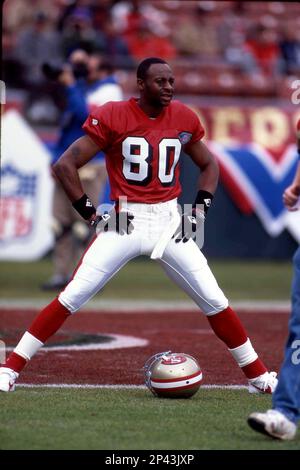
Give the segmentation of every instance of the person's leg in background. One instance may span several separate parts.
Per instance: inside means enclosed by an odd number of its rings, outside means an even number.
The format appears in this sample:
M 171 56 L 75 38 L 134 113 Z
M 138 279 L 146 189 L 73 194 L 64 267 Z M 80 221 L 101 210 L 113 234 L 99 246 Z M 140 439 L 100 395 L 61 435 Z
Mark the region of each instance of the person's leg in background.
M 289 323 L 289 333 L 285 351 L 284 360 L 280 371 L 278 385 L 273 396 L 272 405 L 272 409 L 264 413 L 255 412 L 250 415 L 248 419 L 249 425 L 255 430 L 262 433 L 279 439 L 288 440 L 293 439 L 296 433 L 297 425 L 300 419 L 300 248 L 298 248 L 293 258 L 294 274 L 292 285 L 292 308 Z
M 294 270 L 294 276 L 292 286 L 292 307 L 291 316 L 289 322 L 289 334 L 285 350 L 285 357 L 281 369 L 279 379 L 279 383 L 273 398 L 273 408 L 280 411 L 292 421 L 296 423 L 300 418 L 300 248 L 298 248 L 293 258 Z
M 95 207 L 97 208 L 102 199 L 106 182 L 107 176 L 104 160 L 103 161 L 88 164 L 79 171 L 80 176 L 84 192 L 88 194 Z M 79 214 L 70 205 L 72 211 L 73 219 L 72 230 L 73 242 L 72 246 L 73 252 L 72 256 L 76 261 L 79 260 L 94 234 L 93 228 L 89 227 Z
M 53 273 L 49 280 L 40 287 L 45 290 L 58 290 L 64 287 L 68 282 L 70 278 L 70 272 L 74 262 L 73 249 L 73 242 L 72 227 L 75 215 L 75 212 L 70 202 L 60 184 L 61 183 L 55 182 L 53 197 L 52 222 L 52 228 L 54 236 L 54 243 L 52 257 L 53 269 Z

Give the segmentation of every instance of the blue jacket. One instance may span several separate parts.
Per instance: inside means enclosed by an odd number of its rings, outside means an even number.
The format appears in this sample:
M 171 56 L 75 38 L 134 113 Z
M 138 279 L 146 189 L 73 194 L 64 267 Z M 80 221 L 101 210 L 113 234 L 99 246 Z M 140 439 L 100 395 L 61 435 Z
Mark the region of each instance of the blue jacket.
M 52 164 L 54 163 L 71 144 L 77 139 L 85 134 L 82 128 L 82 126 L 88 116 L 89 112 L 86 99 L 88 94 L 105 84 L 110 83 L 117 83 L 114 77 L 109 77 L 98 81 L 90 85 L 85 82 L 85 80 L 79 80 L 72 86 L 65 87 L 67 105 L 65 110 L 62 115 L 60 126 L 61 128 L 59 138 L 57 143 L 54 147 Z M 100 151 L 92 161 L 104 159 L 104 154 Z

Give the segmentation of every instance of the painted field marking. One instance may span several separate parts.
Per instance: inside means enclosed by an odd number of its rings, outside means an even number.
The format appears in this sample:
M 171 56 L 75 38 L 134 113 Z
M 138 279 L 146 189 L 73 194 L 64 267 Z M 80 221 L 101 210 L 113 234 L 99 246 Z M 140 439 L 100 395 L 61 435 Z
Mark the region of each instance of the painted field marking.
M 49 388 L 80 389 L 147 389 L 146 385 L 139 385 L 121 384 L 117 385 L 103 384 L 33 384 L 19 383 L 16 388 Z M 240 390 L 245 390 L 249 387 L 245 385 L 224 385 L 212 384 L 210 385 L 203 385 L 199 388 L 204 389 L 217 389 Z
M 113 350 L 115 349 L 126 348 L 143 347 L 149 344 L 148 340 L 127 335 L 102 333 L 104 335 L 112 337 L 112 342 L 102 343 L 95 343 L 81 344 L 55 346 L 51 347 L 44 346 L 39 352 L 45 352 L 70 351 L 78 351 L 105 350 Z M 14 347 L 7 347 L 6 350 L 10 351 L 14 350 Z

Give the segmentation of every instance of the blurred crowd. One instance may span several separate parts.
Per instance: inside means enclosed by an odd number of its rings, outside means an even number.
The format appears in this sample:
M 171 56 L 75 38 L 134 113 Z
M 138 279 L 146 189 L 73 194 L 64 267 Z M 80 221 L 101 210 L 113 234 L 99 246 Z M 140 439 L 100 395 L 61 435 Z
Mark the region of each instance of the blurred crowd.
M 4 4 L 3 43 L 4 77 L 8 86 L 25 89 L 44 86 L 47 80 L 42 71 L 42 64 L 46 62 L 57 65 L 66 62 L 74 50 L 82 49 L 89 53 L 101 53 L 119 73 L 119 77 L 125 91 L 132 92 L 132 74 L 137 63 L 146 56 L 159 56 L 170 62 L 174 66 L 177 77 L 177 91 L 188 94 L 198 93 L 215 94 L 276 94 L 286 80 L 300 75 L 300 6 L 298 2 L 191 1 L 185 0 L 118 0 L 29 0 L 6 0 Z

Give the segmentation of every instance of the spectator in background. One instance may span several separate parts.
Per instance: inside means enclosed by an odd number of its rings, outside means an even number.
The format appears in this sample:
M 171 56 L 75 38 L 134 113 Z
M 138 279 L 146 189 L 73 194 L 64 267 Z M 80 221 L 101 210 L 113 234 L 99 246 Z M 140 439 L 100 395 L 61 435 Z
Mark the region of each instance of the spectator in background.
M 197 9 L 194 16 L 186 12 L 182 12 L 177 20 L 173 35 L 174 42 L 177 48 L 178 52 L 185 56 L 191 56 L 193 57 L 202 55 L 205 58 L 217 57 L 219 52 L 217 33 L 217 29 L 214 23 L 207 21 L 207 13 L 200 9 Z
M 288 75 L 299 74 L 300 70 L 300 32 L 295 25 L 290 24 L 289 26 L 284 29 L 283 36 L 280 42 L 280 48 L 283 64 L 283 72 Z
M 244 50 L 244 57 L 248 59 L 248 61 L 244 63 L 253 70 L 247 70 L 250 72 L 254 72 L 259 75 L 262 75 L 266 77 L 271 77 L 278 74 L 280 70 L 280 53 L 277 35 L 275 31 L 262 25 L 257 25 L 248 39 L 245 43 L 243 48 Z
M 3 2 L 3 17 L 5 26 L 10 31 L 17 34 L 21 32 L 24 28 L 28 28 L 35 20 L 37 12 L 42 12 L 55 23 L 59 15 L 60 7 L 60 3 L 64 0 L 55 0 L 50 2 L 49 0 L 30 0 L 30 9 L 27 1 L 22 0 L 10 0 Z
M 111 15 L 114 25 L 119 32 L 126 38 L 132 33 L 137 31 L 141 23 L 146 22 L 153 33 L 158 36 L 164 37 L 170 35 L 171 29 L 168 24 L 169 20 L 169 14 L 160 8 L 161 7 L 160 2 L 152 2 L 136 0 L 129 1 L 119 1 L 114 4 L 111 9 Z
M 98 54 L 89 55 L 80 49 L 70 55 L 70 64 L 65 65 L 57 80 L 64 86 L 66 101 L 66 108 L 62 116 L 61 131 L 59 139 L 55 148 L 53 164 L 72 142 L 84 134 L 81 126 L 94 106 L 99 106 L 108 101 L 120 101 L 123 96 L 122 91 L 113 75 L 111 66 Z M 75 264 L 78 260 L 90 237 L 91 231 L 82 219 L 69 203 L 68 199 L 60 184 L 56 180 L 53 199 L 53 228 L 55 236 L 55 244 L 53 254 L 53 276 L 41 287 L 46 290 L 59 289 L 64 287 L 70 279 L 71 274 Z M 103 153 L 99 154 L 79 171 L 82 184 L 85 189 L 91 196 L 93 202 L 97 207 L 106 179 L 106 172 Z
M 93 18 L 90 9 L 86 7 L 77 7 L 64 19 L 62 33 L 62 48 L 65 57 L 68 57 L 75 49 L 83 49 L 91 53 L 91 52 L 96 50 L 103 51 L 105 50 L 105 40 L 104 36 L 100 30 L 96 31 L 93 25 Z
M 138 61 L 143 58 L 147 56 L 159 56 L 166 60 L 171 60 L 176 58 L 177 52 L 175 47 L 170 40 L 166 37 L 160 37 L 152 33 L 147 24 L 144 22 L 140 23 L 139 27 L 136 32 L 132 33 L 127 39 L 129 50 L 133 58 Z
M 24 77 L 27 87 L 35 86 L 39 86 L 45 82 L 45 79 L 42 73 L 41 68 L 42 63 L 45 62 L 45 58 L 51 62 L 58 62 L 62 60 L 61 49 L 61 43 L 59 34 L 55 31 L 53 22 L 44 12 L 37 12 L 34 17 L 33 23 L 20 32 L 17 36 L 16 43 L 16 51 L 15 49 L 16 58 L 20 60 L 24 68 Z
M 16 40 L 15 54 L 17 59 L 23 64 L 24 70 L 24 76 L 27 86 L 34 85 L 38 85 L 44 82 L 44 77 L 41 71 L 41 66 L 44 61 L 45 63 L 45 53 L 48 61 L 56 62 L 61 59 L 61 47 L 60 36 L 54 29 L 52 21 L 44 12 L 37 12 L 31 25 L 21 31 Z
M 134 67 L 134 62 L 129 50 L 127 43 L 119 33 L 112 20 L 108 19 L 102 26 L 103 42 L 103 52 L 105 56 L 109 58 L 110 63 L 115 67 L 123 69 L 129 69 Z
M 32 24 L 24 28 L 16 35 L 15 48 L 13 54 L 10 58 L 16 71 L 20 70 L 20 77 L 9 82 L 14 84 L 23 86 L 27 90 L 26 102 L 24 107 L 26 116 L 32 123 L 39 124 L 43 122 L 54 122 L 57 118 L 57 110 L 54 104 L 57 97 L 55 87 L 49 82 L 45 78 L 42 72 L 42 65 L 46 58 L 51 63 L 62 63 L 61 39 L 59 34 L 55 29 L 55 22 L 52 17 L 41 11 L 37 11 L 34 16 Z

